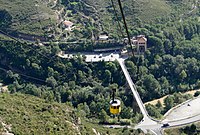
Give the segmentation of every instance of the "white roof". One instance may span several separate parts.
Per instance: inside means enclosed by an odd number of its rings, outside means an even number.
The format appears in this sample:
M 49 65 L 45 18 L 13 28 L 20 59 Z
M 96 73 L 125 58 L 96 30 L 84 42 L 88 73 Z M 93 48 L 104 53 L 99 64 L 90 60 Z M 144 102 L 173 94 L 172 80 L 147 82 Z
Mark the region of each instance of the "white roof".
M 65 20 L 64 22 L 63 22 L 65 26 L 70 27 L 74 24 L 70 21 Z
M 108 36 L 106 35 L 101 35 L 100 34 L 99 39 L 107 40 L 108 38 Z
M 117 99 L 114 99 L 114 104 L 112 99 L 110 102 L 111 105 L 112 103 L 112 106 L 119 106 L 121 103 L 121 101 Z

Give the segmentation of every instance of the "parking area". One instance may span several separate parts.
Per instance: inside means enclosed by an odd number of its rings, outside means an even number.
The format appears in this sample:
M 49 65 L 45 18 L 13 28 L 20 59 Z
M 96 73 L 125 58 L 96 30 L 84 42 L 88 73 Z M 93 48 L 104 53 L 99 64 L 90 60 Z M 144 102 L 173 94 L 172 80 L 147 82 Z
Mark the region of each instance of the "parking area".
M 195 99 L 185 103 L 179 107 L 174 109 L 175 110 L 173 110 L 167 115 L 165 120 L 163 121 L 173 121 L 177 120 L 186 119 L 190 117 L 197 116 L 195 115 L 200 115 L 200 109 L 199 105 L 200 101 L 200 97 L 199 97 Z
M 97 54 L 91 55 L 93 54 L 88 55 L 84 55 L 86 56 L 86 62 L 91 62 L 106 61 L 115 61 L 118 57 L 119 59 L 119 54 L 115 54 L 111 53 L 109 54 L 103 54 L 95 55 Z
M 107 61 L 114 61 L 119 58 L 119 54 L 117 53 L 104 53 L 100 54 L 102 53 L 96 54 L 90 53 L 87 53 L 79 55 L 82 56 L 84 55 L 86 59 L 84 60 L 87 62 L 92 62 Z M 77 54 L 67 54 L 59 53 L 58 55 L 59 57 L 71 59 L 71 58 L 78 57 Z

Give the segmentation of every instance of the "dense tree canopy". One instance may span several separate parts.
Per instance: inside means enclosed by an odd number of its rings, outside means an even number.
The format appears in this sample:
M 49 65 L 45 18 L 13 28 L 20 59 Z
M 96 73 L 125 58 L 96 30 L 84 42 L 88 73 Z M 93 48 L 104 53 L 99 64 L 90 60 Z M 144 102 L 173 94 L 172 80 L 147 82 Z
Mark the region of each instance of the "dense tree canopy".
M 0 28 L 4 28 L 9 27 L 9 26 L 12 22 L 12 16 L 5 10 L 0 10 Z

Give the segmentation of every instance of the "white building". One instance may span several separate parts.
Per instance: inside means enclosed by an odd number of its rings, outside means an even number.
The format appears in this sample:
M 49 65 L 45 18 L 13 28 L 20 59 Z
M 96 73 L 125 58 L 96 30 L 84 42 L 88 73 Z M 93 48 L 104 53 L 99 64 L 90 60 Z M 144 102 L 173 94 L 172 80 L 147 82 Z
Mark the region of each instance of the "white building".
M 107 36 L 109 35 L 100 35 L 98 38 L 99 41 L 107 41 L 109 37 Z

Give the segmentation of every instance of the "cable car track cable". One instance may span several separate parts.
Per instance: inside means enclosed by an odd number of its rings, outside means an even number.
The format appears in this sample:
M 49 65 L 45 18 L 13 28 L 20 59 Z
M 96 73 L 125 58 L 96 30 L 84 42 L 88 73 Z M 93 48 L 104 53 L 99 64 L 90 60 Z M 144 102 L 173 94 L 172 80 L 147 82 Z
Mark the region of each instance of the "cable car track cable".
M 114 13 L 119 27 L 119 31 L 120 31 L 123 38 L 125 38 L 124 34 L 123 33 L 122 28 L 120 24 L 119 18 L 117 14 L 115 6 L 113 0 L 111 0 L 111 4 L 114 10 Z
M 121 12 L 124 24 L 125 29 L 127 34 L 128 40 L 128 42 L 130 46 L 133 57 L 134 55 L 133 48 L 131 43 L 131 39 L 129 33 L 128 28 L 125 17 L 123 10 L 122 5 L 120 0 L 118 0 L 119 7 Z

